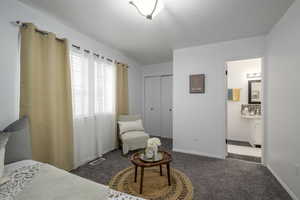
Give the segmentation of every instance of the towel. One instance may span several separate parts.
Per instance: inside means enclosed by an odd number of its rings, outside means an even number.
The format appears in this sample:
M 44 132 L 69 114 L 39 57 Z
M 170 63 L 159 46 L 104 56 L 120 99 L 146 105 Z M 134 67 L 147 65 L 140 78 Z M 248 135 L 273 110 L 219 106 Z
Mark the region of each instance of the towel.
M 233 89 L 233 93 L 232 91 L 233 95 L 233 101 L 240 101 L 240 90 L 242 89 Z
M 233 89 L 228 89 L 228 100 L 231 101 L 240 101 L 240 93 L 241 89 L 237 88 Z
M 233 89 L 228 89 L 228 100 L 231 101 L 233 100 Z

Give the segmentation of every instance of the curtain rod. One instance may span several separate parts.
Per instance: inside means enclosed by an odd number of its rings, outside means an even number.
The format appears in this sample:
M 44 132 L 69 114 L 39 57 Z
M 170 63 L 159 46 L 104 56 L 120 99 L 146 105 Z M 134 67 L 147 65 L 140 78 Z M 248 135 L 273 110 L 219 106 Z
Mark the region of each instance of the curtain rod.
M 21 27 L 22 26 L 26 26 L 24 27 L 28 26 L 24 23 L 20 21 L 19 21 L 12 22 L 13 25 Z M 48 35 L 49 33 L 49 32 L 37 29 L 38 28 L 35 28 L 35 32 L 39 33 L 43 35 Z M 56 37 L 55 39 L 59 41 L 65 41 L 65 39 L 59 38 Z
M 101 59 L 105 59 L 108 61 L 113 63 L 113 59 L 107 58 L 105 58 L 103 55 L 102 57 L 101 55 Z M 81 47 L 77 45 L 72 44 L 72 48 L 73 47 L 79 50 L 81 49 Z M 91 51 L 86 49 L 83 49 L 83 51 L 89 54 L 90 52 L 91 54 Z M 99 58 L 100 56 L 99 54 L 95 53 L 92 54 Z
M 114 63 L 114 60 L 110 58 L 106 58 L 103 56 L 101 56 L 101 59 L 105 59 L 110 62 Z M 72 44 L 72 48 L 73 47 L 79 50 L 81 49 L 81 47 L 77 45 Z M 86 53 L 90 53 L 91 51 L 86 49 L 82 50 L 86 52 Z M 94 53 L 92 54 L 98 57 L 100 57 L 100 55 L 96 53 Z M 117 64 L 121 64 L 121 63 L 115 60 L 116 65 Z M 129 66 L 126 67 L 129 68 Z
M 26 24 L 18 20 L 16 21 L 11 22 L 12 25 L 13 23 L 13 25 L 21 27 L 22 26 L 26 26 Z M 35 30 L 35 31 L 39 33 L 44 35 L 48 35 L 49 33 L 49 32 L 37 29 L 36 27 Z M 106 58 L 103 56 L 101 56 L 102 59 L 106 59 L 108 61 L 113 63 L 114 61 L 114 60 L 110 58 Z M 81 49 L 81 47 L 76 45 L 72 44 L 72 46 L 78 49 Z M 64 39 L 58 38 L 56 36 L 56 40 L 60 41 L 64 41 Z M 87 53 L 89 53 L 92 51 L 85 49 L 83 50 Z M 100 57 L 100 55 L 96 53 L 93 53 L 95 56 Z M 117 62 L 115 59 L 115 63 L 119 64 L 121 62 Z M 129 68 L 129 66 L 126 67 Z

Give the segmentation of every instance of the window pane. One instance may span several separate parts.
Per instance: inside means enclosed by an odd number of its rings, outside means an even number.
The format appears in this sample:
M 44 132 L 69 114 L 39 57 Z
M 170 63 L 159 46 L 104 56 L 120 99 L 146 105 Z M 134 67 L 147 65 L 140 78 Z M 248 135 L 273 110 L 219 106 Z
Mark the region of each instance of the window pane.
M 89 91 L 88 86 L 88 68 L 86 67 L 87 63 L 87 59 L 83 57 L 83 56 L 80 52 L 72 51 L 71 54 L 71 69 L 72 87 L 73 109 L 73 114 L 75 118 L 77 117 L 84 116 L 88 116 L 88 95 Z

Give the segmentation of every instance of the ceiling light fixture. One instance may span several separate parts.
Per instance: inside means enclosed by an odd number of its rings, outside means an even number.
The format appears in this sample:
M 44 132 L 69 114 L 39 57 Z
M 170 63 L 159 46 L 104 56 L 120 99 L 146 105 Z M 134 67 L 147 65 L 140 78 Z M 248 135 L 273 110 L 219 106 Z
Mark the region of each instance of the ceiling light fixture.
M 163 8 L 164 7 L 161 1 L 157 0 L 132 0 L 128 3 L 135 7 L 139 14 L 150 20 L 152 20 Z

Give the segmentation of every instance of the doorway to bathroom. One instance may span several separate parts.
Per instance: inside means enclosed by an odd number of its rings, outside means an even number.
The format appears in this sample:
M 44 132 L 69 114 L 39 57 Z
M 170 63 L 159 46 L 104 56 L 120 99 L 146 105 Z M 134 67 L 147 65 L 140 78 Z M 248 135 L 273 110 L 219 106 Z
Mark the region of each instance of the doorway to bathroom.
M 263 100 L 262 73 L 262 57 L 253 59 L 230 61 L 226 62 L 226 119 L 227 131 L 226 136 L 227 158 L 234 159 L 238 159 L 252 162 L 261 163 L 263 154 L 262 152 L 263 146 L 263 129 L 262 104 Z

